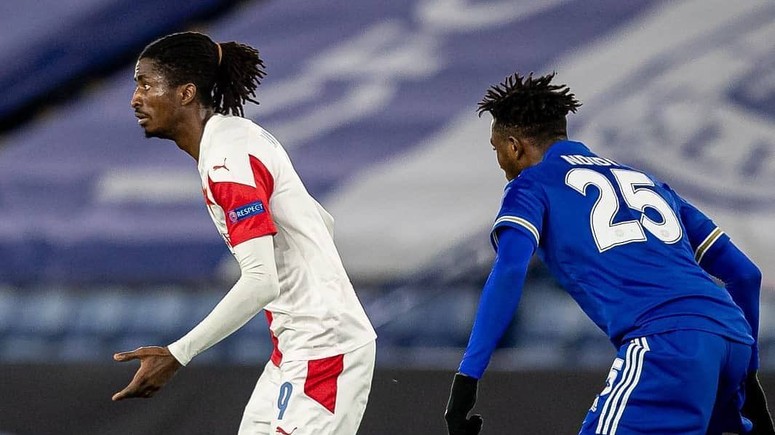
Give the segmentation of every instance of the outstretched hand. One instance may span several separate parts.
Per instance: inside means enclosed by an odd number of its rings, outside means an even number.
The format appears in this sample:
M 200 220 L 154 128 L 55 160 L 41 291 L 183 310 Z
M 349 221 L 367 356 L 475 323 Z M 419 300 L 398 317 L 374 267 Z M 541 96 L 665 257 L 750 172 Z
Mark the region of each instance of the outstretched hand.
M 178 369 L 182 366 L 169 351 L 166 347 L 149 346 L 139 348 L 129 352 L 122 352 L 114 354 L 114 361 L 123 362 L 140 359 L 140 366 L 130 383 L 122 390 L 112 396 L 113 402 L 128 398 L 150 398 L 175 375 Z

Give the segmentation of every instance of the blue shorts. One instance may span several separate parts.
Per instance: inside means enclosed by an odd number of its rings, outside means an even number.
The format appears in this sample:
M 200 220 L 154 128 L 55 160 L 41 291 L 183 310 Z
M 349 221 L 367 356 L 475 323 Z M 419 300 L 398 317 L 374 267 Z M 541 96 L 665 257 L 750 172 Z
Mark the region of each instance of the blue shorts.
M 711 333 L 694 330 L 681 330 L 651 335 L 631 340 L 621 346 L 607 379 L 605 388 L 596 398 L 582 425 L 579 435 L 622 435 L 641 434 L 720 435 L 725 432 L 745 434 L 750 430 L 750 423 L 739 414 L 744 398 L 744 382 L 752 350 L 750 345 L 739 343 Z

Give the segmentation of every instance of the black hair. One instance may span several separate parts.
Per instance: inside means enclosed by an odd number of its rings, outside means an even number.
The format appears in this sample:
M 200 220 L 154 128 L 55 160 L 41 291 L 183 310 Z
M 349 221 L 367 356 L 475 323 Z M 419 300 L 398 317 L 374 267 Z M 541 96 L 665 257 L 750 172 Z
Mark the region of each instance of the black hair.
M 154 61 L 170 85 L 175 86 L 192 82 L 197 88 L 197 94 L 201 103 L 212 108 L 218 113 L 244 116 L 243 105 L 248 101 L 258 104 L 255 93 L 261 79 L 266 76 L 264 63 L 256 49 L 247 45 L 235 42 L 215 43 L 209 36 L 196 32 L 182 32 L 168 35 L 156 40 L 145 47 L 139 57 Z
M 534 79 L 531 72 L 526 78 L 518 73 L 509 76 L 500 84 L 490 87 L 482 100 L 478 105 L 477 111 L 480 117 L 484 112 L 489 112 L 493 117 L 497 126 L 505 128 L 515 128 L 522 136 L 533 137 L 544 140 L 567 136 L 567 128 L 566 117 L 569 112 L 575 112 L 581 104 L 570 91 L 566 84 L 556 85 L 550 83 L 557 73 L 554 72 Z

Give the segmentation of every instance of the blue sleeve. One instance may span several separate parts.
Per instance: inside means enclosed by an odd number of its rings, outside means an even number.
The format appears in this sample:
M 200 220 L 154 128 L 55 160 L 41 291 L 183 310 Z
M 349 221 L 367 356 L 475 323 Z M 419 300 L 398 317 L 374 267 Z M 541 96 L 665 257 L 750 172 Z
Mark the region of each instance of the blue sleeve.
M 755 341 L 754 350 L 749 367 L 749 371 L 757 370 L 759 362 L 758 353 L 758 338 L 760 303 L 759 304 L 762 276 L 761 272 L 755 264 L 728 239 L 721 243 L 717 242 L 713 250 L 707 254 L 701 264 L 704 270 L 723 281 L 727 290 L 736 304 L 740 307 L 751 328 L 753 337 Z
M 758 369 L 758 348 L 759 304 L 762 276 L 757 266 L 741 251 L 735 246 L 727 235 L 708 217 L 687 201 L 671 190 L 679 208 L 681 219 L 692 247 L 695 252 L 695 259 L 706 272 L 722 281 L 734 301 L 741 309 L 752 330 L 752 335 L 756 342 L 749 369 Z
M 665 185 L 674 197 L 678 208 L 681 221 L 686 231 L 688 239 L 695 255 L 695 260 L 702 265 L 703 259 L 708 255 L 713 255 L 713 250 L 729 241 L 729 237 L 709 218 L 699 210 Z
M 497 254 L 492 270 L 484 287 L 468 345 L 459 368 L 459 372 L 477 379 L 481 378 L 497 345 L 511 321 L 518 306 L 529 262 L 535 250 L 535 241 L 525 232 L 505 226 L 498 231 L 499 241 Z
M 494 248 L 498 249 L 500 229 L 507 227 L 516 228 L 524 232 L 531 237 L 535 246 L 539 246 L 543 223 L 543 218 L 546 206 L 542 189 L 527 177 L 521 176 L 511 181 L 506 188 L 499 213 L 495 220 L 491 234 L 491 241 Z

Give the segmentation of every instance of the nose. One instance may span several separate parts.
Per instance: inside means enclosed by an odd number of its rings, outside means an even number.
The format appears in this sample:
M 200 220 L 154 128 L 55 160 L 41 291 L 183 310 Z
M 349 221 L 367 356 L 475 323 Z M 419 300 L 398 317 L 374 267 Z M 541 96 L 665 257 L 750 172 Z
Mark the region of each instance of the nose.
M 130 106 L 135 109 L 139 108 L 141 104 L 139 93 L 135 90 L 130 101 Z

